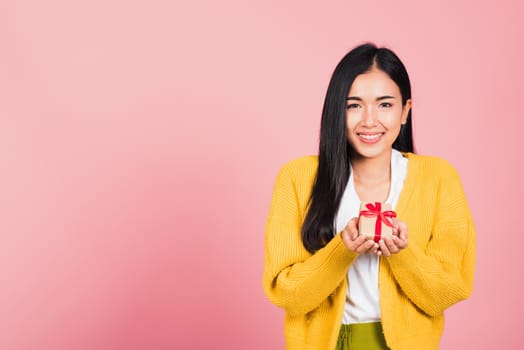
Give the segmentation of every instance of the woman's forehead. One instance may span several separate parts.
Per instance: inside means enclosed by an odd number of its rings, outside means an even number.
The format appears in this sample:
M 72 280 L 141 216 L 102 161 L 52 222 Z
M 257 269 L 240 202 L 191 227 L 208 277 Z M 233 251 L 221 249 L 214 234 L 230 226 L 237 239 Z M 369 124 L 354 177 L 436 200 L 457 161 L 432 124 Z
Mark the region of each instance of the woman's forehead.
M 400 95 L 400 90 L 396 83 L 390 78 L 388 74 L 383 71 L 377 69 L 373 69 L 369 71 L 359 75 L 355 79 L 349 91 L 349 96 L 358 96 L 363 97 L 368 96 L 373 97 L 387 95 L 395 96 Z

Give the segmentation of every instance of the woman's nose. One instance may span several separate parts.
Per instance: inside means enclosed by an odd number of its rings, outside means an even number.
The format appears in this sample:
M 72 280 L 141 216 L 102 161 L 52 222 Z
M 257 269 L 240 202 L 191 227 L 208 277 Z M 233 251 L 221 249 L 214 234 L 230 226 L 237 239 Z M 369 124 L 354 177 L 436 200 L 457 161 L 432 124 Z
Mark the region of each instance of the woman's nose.
M 363 121 L 364 125 L 369 126 L 374 126 L 377 122 L 377 111 L 373 108 L 366 108 L 363 114 Z

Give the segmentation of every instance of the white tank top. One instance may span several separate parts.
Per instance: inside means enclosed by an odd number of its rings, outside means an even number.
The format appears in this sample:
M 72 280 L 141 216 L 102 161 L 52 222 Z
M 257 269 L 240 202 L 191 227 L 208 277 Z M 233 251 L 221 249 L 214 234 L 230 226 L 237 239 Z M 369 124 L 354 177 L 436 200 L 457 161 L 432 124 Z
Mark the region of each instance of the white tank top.
M 346 300 L 342 322 L 344 324 L 372 322 L 377 322 L 381 319 L 379 299 L 378 277 L 379 263 L 379 257 L 371 254 L 363 254 L 358 256 L 351 266 L 347 274 L 348 282 L 348 288 L 346 294 Z M 353 175 L 352 171 L 349 179 L 338 210 L 335 222 L 336 232 L 343 230 L 349 220 L 354 217 L 358 217 L 359 211 L 360 201 L 354 187 Z M 390 204 L 394 210 L 403 187 L 407 172 L 408 159 L 404 157 L 399 151 L 393 149 L 391 159 L 391 183 L 389 195 L 386 202 Z

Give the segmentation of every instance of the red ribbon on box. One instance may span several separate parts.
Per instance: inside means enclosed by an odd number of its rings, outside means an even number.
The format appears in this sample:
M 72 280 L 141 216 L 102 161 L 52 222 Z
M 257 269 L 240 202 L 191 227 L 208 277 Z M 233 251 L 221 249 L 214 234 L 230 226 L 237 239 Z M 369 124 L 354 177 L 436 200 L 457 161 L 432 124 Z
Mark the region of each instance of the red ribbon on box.
M 375 232 L 374 241 L 377 242 L 381 239 L 381 233 L 382 221 L 386 225 L 392 228 L 395 226 L 390 222 L 388 218 L 392 218 L 396 217 L 396 213 L 393 211 L 387 211 L 381 212 L 381 203 L 376 201 L 374 205 L 370 203 L 366 204 L 366 208 L 369 210 L 361 210 L 359 214 L 369 218 L 377 217 L 375 228 Z

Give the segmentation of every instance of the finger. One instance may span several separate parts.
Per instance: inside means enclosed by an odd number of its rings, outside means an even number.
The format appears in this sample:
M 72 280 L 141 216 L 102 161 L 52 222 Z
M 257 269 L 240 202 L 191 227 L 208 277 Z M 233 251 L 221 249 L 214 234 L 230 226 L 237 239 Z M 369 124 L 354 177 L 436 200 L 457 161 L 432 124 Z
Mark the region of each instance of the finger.
M 369 249 L 364 253 L 367 254 L 371 254 L 376 255 L 377 252 L 379 248 L 378 244 L 371 240 L 373 243 Z
M 342 240 L 343 240 L 344 244 L 348 245 L 347 244 L 349 239 L 349 234 L 345 229 L 341 231 L 340 235 Z
M 364 254 L 370 250 L 374 245 L 374 242 L 371 240 L 367 240 L 359 246 L 356 251 L 360 254 Z
M 366 243 L 366 237 L 362 236 L 357 236 L 355 240 L 351 241 L 352 245 L 354 251 L 357 252 L 358 248 L 362 246 L 362 245 Z
M 393 227 L 392 230 L 392 235 L 394 236 L 398 236 L 399 234 L 399 229 L 397 227 Z
M 399 238 L 404 241 L 406 241 L 408 238 L 408 228 L 406 223 L 399 221 L 399 227 L 398 225 L 399 233 Z
M 395 218 L 391 218 L 390 220 L 393 225 L 392 230 L 392 234 L 398 236 L 399 232 L 399 226 L 400 220 L 399 220 Z
M 354 242 L 351 238 L 351 234 L 345 228 L 341 233 L 341 237 L 344 243 L 349 249 L 353 250 L 352 247 L 354 243 Z
M 358 236 L 355 240 L 351 240 L 350 233 L 345 230 L 340 234 L 344 243 L 348 249 L 354 252 L 356 252 L 356 250 L 361 244 L 365 242 L 366 238 L 362 236 Z
M 380 240 L 379 243 L 380 250 L 383 256 L 388 257 L 391 255 L 391 254 L 384 241 L 382 240 Z
M 396 236 L 393 236 L 393 240 L 396 245 L 399 249 L 405 249 L 407 247 L 408 243 L 408 241 L 406 240 L 402 240 Z
M 355 217 L 348 221 L 348 222 L 345 228 L 350 234 L 352 240 L 355 240 L 358 235 L 358 218 Z
M 354 228 L 351 227 L 348 222 L 344 229 L 344 232 L 346 232 L 349 240 L 354 240 L 355 238 L 355 232 Z
M 391 254 L 395 254 L 399 252 L 399 248 L 396 245 L 391 237 L 384 237 L 384 239 L 383 239 L 388 249 Z
M 367 252 L 371 254 L 377 255 L 378 251 L 379 251 L 379 247 L 378 243 L 373 242 L 375 243 L 374 244 L 372 248 Z

